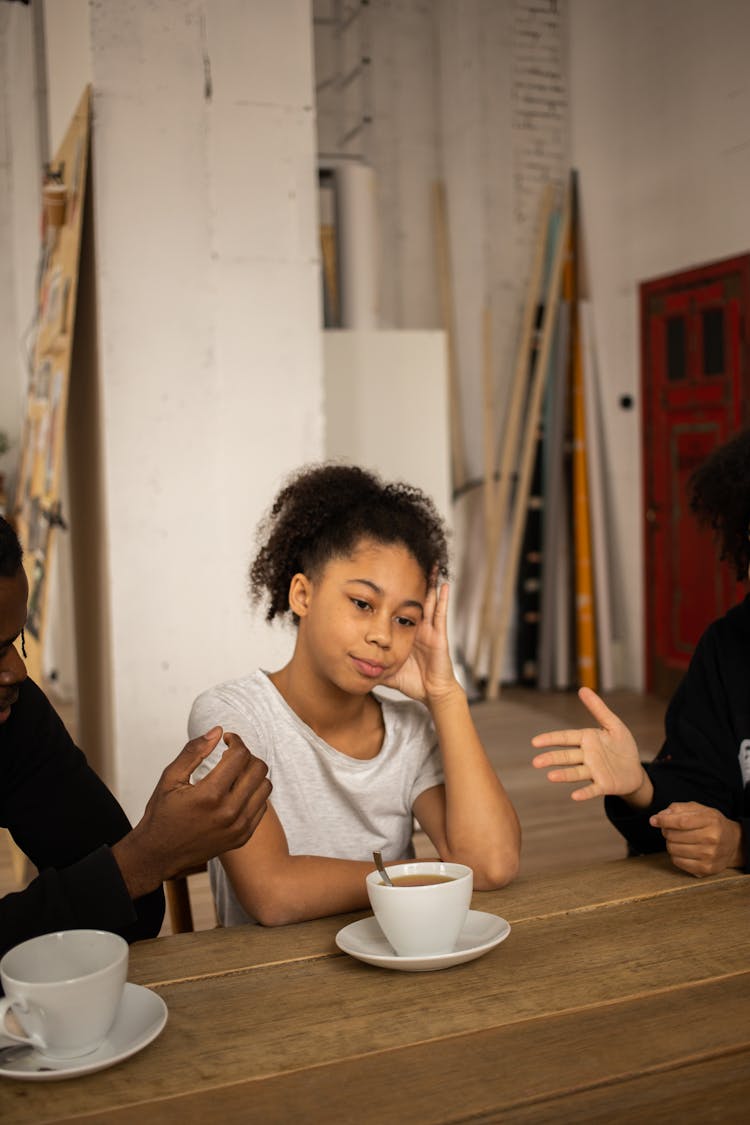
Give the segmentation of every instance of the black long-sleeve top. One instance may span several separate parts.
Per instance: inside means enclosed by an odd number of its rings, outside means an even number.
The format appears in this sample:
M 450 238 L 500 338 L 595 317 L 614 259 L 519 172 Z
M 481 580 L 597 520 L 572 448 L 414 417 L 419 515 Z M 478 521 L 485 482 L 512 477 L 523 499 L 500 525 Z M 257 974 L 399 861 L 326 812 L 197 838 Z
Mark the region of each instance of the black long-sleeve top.
M 631 854 L 644 854 L 666 849 L 662 831 L 649 825 L 648 818 L 673 802 L 695 802 L 715 808 L 728 818 L 739 822 L 742 828 L 746 872 L 750 872 L 750 595 L 709 627 L 701 637 L 685 675 L 668 706 L 665 719 L 665 741 L 655 760 L 644 764 L 655 790 L 651 806 L 643 810 L 633 809 L 618 797 L 606 797 L 605 808 L 609 819 L 627 840 Z
M 130 823 L 116 799 L 89 766 L 83 753 L 77 748 L 48 699 L 35 683 L 28 679 L 20 686 L 19 697 L 5 723 L 0 726 L 0 826 L 7 828 L 15 841 L 40 872 L 25 890 L 0 898 L 0 955 L 19 942 L 42 933 L 71 928 L 97 928 L 118 932 L 130 942 L 158 934 L 164 914 L 163 888 L 132 901 L 110 848 L 130 831 Z

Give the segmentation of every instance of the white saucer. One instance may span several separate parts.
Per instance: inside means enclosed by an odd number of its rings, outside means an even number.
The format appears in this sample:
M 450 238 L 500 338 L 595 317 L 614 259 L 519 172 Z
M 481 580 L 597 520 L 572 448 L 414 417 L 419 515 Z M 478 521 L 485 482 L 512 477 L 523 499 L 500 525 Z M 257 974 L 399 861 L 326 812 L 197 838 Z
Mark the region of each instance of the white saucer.
M 478 958 L 504 940 L 510 932 L 511 927 L 505 919 L 488 913 L 470 910 L 454 950 L 448 953 L 419 957 L 401 957 L 397 956 L 383 934 L 374 916 L 357 921 L 341 929 L 336 936 L 336 943 L 343 951 L 364 962 L 386 968 L 404 971 L 429 971 L 445 968 Z
M 60 1080 L 94 1072 L 112 1066 L 138 1052 L 158 1036 L 167 1022 L 167 1007 L 162 998 L 147 988 L 126 982 L 121 1003 L 114 1023 L 104 1043 L 91 1054 L 70 1059 L 55 1059 L 36 1050 L 6 1065 L 0 1065 L 0 1076 L 28 1080 Z

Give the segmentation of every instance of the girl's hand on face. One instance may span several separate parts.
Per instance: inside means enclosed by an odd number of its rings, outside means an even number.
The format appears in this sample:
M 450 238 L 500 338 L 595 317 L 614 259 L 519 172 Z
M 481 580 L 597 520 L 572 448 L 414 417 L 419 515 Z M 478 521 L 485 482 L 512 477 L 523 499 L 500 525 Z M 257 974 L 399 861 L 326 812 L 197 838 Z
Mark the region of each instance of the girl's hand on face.
M 396 674 L 385 682 L 411 698 L 424 702 L 436 701 L 444 695 L 455 690 L 457 686 L 450 655 L 447 631 L 447 613 L 449 594 L 448 583 L 443 584 L 438 593 L 435 579 L 430 584 L 425 602 L 423 619 L 417 627 L 413 648 L 409 656 Z

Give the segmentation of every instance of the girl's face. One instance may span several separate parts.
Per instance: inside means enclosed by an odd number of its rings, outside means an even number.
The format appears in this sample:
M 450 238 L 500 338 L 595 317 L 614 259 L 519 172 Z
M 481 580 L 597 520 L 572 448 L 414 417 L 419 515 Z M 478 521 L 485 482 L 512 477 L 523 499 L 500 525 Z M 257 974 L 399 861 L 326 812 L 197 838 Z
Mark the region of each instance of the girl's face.
M 290 606 L 299 617 L 297 653 L 305 658 L 315 674 L 349 693 L 364 694 L 396 672 L 407 659 L 412 649 L 417 629 L 422 620 L 427 583 L 421 568 L 409 551 L 400 544 L 383 544 L 367 539 L 361 541 L 349 557 L 331 559 L 315 580 L 299 573 L 293 578 L 290 589 Z

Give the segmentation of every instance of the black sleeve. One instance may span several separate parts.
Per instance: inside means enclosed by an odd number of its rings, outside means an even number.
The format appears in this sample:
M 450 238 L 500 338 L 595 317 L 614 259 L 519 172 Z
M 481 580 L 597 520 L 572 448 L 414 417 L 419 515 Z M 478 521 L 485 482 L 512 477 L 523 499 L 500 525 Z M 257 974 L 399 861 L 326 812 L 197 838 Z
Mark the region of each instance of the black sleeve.
M 741 823 L 745 848 L 745 870 L 750 872 L 750 826 L 744 806 L 744 786 L 737 756 L 737 751 L 746 722 L 745 708 L 750 692 L 743 678 L 736 684 L 732 681 L 737 664 L 725 619 L 710 627 L 699 642 L 687 672 L 670 703 L 665 718 L 665 741 L 657 757 L 644 765 L 654 788 L 654 796 L 650 808 L 636 811 L 619 797 L 605 797 L 605 811 L 611 822 L 626 839 L 631 854 L 647 854 L 666 849 L 662 831 L 649 825 L 649 817 L 674 802 L 695 802 L 718 809 L 723 815 Z
M 120 933 L 129 941 L 157 935 L 163 918 L 164 901 L 162 888 L 134 901 L 130 897 L 110 848 L 130 830 L 130 824 L 118 802 L 90 767 L 42 692 L 30 681 L 24 683 L 7 721 L 0 730 L 0 764 L 2 768 L 1 822 L 40 873 L 25 890 L 0 898 L 0 953 L 29 937 L 59 929 L 82 927 L 101 928 Z

